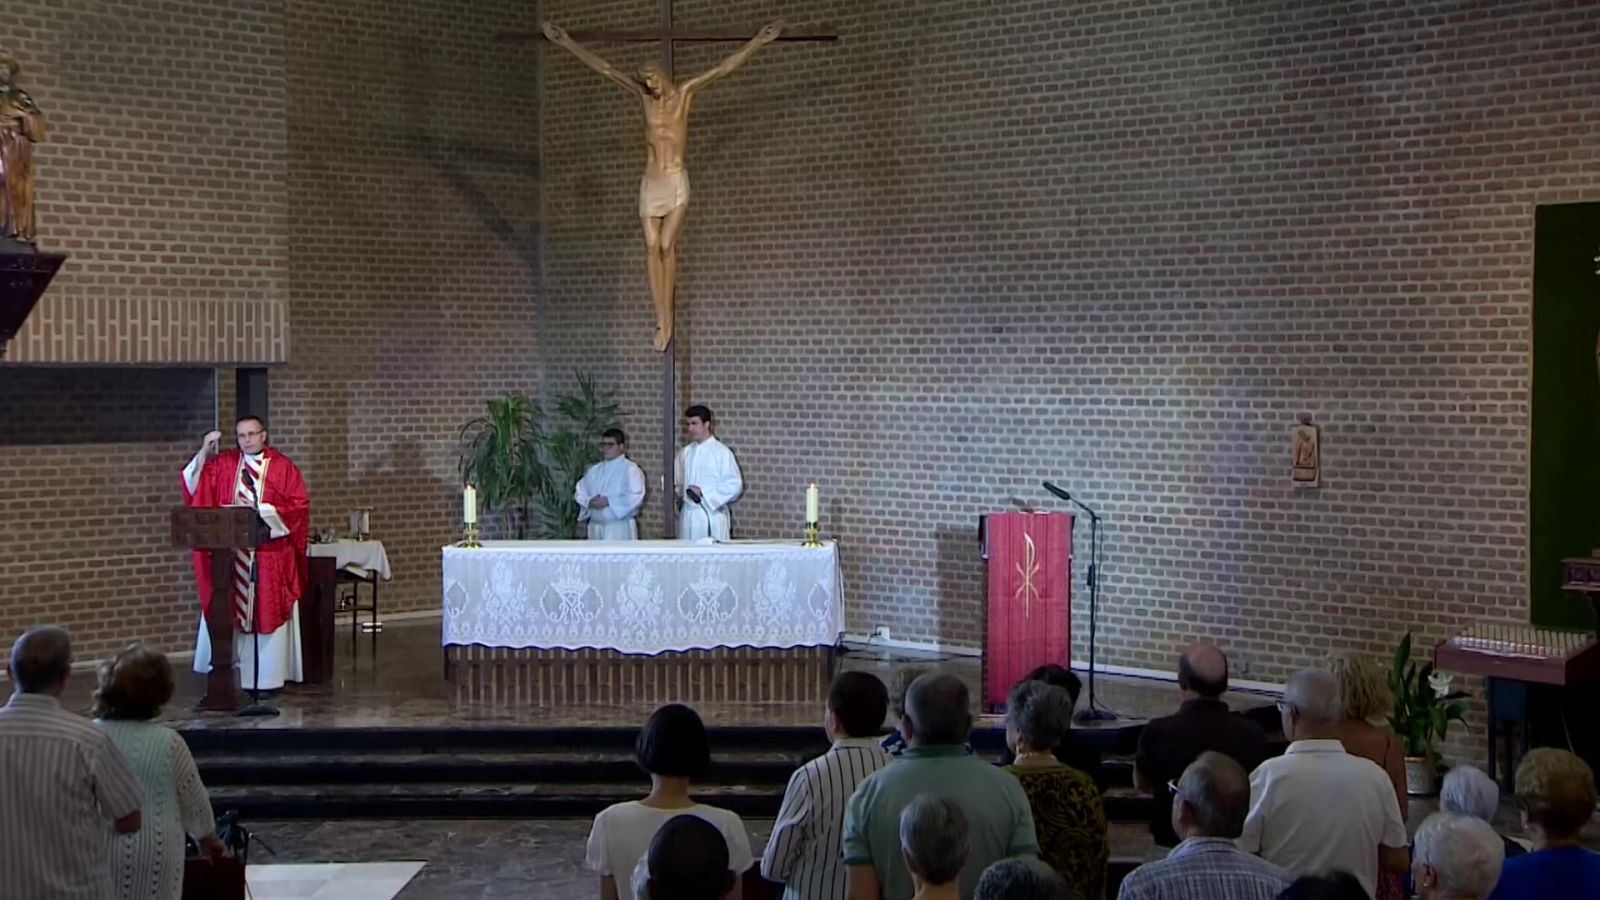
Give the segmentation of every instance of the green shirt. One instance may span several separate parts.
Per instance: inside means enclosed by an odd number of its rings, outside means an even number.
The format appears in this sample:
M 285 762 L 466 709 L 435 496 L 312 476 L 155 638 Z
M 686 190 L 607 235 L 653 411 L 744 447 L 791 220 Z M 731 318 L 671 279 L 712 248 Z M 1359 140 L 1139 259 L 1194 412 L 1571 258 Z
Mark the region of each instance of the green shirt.
M 1006 771 L 970 755 L 958 746 L 924 746 L 907 749 L 900 757 L 862 782 L 850 799 L 844 818 L 843 854 L 846 865 L 870 865 L 876 870 L 884 900 L 907 900 L 914 895 L 912 882 L 902 857 L 899 835 L 899 814 L 917 795 L 928 794 L 952 800 L 961 807 L 969 822 L 970 853 L 960 877 L 961 896 L 970 900 L 982 871 L 995 861 L 1010 857 L 1037 854 L 1038 846 L 1028 800 L 1018 780 Z

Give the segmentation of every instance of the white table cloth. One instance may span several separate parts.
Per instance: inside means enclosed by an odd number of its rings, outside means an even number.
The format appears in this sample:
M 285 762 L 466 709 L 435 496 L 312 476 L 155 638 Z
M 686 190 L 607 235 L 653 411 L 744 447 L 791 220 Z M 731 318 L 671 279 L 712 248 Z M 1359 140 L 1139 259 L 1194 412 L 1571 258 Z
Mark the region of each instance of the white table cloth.
M 841 581 L 836 544 L 807 549 L 797 543 L 747 542 L 704 544 L 674 541 L 488 541 L 480 548 L 443 547 L 443 644 L 517 648 L 570 649 L 598 648 L 636 654 L 728 647 L 784 648 L 835 645 L 844 628 Z
M 391 580 L 390 566 L 382 541 L 370 540 L 362 541 L 345 539 L 326 543 L 312 543 L 308 545 L 308 556 L 336 558 L 336 568 L 349 570 L 358 577 L 369 578 L 373 572 L 384 581 Z

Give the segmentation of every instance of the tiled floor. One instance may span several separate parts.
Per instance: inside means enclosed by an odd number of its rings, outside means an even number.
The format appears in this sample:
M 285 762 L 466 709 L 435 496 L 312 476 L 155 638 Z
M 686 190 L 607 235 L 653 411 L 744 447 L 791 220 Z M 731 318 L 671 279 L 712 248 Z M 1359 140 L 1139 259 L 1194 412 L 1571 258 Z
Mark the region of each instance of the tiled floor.
M 308 864 L 260 864 L 248 866 L 246 874 L 249 896 L 254 900 L 393 900 L 426 864 L 419 861 L 402 862 L 334 863 Z

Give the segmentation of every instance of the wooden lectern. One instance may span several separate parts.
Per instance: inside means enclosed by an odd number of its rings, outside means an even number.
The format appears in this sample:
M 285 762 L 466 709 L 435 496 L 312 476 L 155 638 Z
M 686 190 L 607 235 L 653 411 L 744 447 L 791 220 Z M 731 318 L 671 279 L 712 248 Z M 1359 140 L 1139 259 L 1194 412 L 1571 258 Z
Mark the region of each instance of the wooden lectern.
M 171 516 L 172 539 L 175 546 L 200 551 L 210 551 L 212 591 L 206 617 L 206 625 L 211 647 L 211 671 L 208 677 L 206 693 L 199 707 L 205 710 L 230 712 L 240 709 L 237 663 L 235 657 L 232 589 L 234 550 L 256 548 L 267 542 L 271 531 L 254 509 L 247 507 L 181 507 L 173 510 Z
M 1071 559 L 1073 516 L 1065 513 L 1006 512 L 983 517 L 984 555 L 988 562 L 988 581 L 983 668 L 983 707 L 990 711 L 1003 709 L 1011 687 L 1038 665 L 1055 664 L 1070 668 L 1071 638 Z

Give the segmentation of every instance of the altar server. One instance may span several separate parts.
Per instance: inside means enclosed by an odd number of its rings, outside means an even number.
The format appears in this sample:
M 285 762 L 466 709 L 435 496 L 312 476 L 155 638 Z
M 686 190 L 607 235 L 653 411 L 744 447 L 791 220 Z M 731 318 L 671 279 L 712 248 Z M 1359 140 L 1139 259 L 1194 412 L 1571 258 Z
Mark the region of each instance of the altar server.
M 686 410 L 687 430 L 691 441 L 679 453 L 676 464 L 677 478 L 675 483 L 680 486 L 678 535 L 681 540 L 729 539 L 731 527 L 730 505 L 742 495 L 743 485 L 741 473 L 732 451 L 715 437 L 712 412 L 704 405 L 693 405 Z
M 620 429 L 613 428 L 604 432 L 599 446 L 605 459 L 590 467 L 577 485 L 575 498 L 580 510 L 578 521 L 587 524 L 587 539 L 618 541 L 638 539 L 636 518 L 644 499 L 646 488 L 642 469 L 627 457 L 627 441 L 625 433 Z

